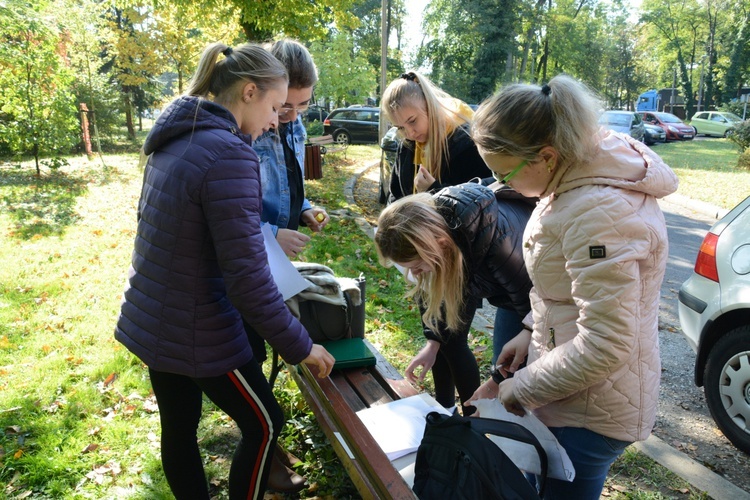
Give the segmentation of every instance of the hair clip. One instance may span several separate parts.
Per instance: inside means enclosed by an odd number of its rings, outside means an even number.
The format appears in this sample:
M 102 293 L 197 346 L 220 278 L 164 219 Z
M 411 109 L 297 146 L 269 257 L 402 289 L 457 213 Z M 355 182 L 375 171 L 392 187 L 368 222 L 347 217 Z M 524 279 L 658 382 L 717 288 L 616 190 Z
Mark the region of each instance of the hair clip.
M 544 95 L 549 96 L 551 93 L 552 89 L 546 84 L 545 84 L 541 87 L 541 91 Z
M 224 57 L 228 57 L 233 53 L 233 49 L 231 47 L 227 47 L 226 49 L 221 52 L 226 56 Z
M 406 73 L 402 73 L 399 77 L 408 81 L 412 81 L 416 83 L 418 83 L 417 77 L 415 73 L 414 72 L 410 72 Z

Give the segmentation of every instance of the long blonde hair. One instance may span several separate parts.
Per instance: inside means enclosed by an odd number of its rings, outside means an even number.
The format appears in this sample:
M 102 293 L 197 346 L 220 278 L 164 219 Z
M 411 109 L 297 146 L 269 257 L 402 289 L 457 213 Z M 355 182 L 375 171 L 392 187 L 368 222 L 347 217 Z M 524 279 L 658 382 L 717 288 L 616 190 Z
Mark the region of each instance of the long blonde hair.
M 232 103 L 241 98 L 242 88 L 247 81 L 254 83 L 261 93 L 277 85 L 281 81 L 288 82 L 287 72 L 283 64 L 270 53 L 257 44 L 244 44 L 234 49 L 220 42 L 215 42 L 206 47 L 202 54 L 196 71 L 189 83 L 185 93 L 189 96 L 197 96 L 211 99 L 219 103 Z M 224 58 L 217 62 L 219 54 L 223 54 Z
M 558 75 L 543 86 L 520 84 L 507 86 L 481 104 L 474 116 L 471 135 L 480 151 L 529 159 L 533 159 L 544 146 L 553 146 L 560 156 L 560 165 L 567 166 L 585 162 L 592 156 L 596 146 L 596 138 L 599 127 L 598 116 L 601 105 L 595 94 L 582 83 L 566 75 Z
M 437 87 L 426 77 L 414 71 L 409 71 L 390 83 L 383 93 L 381 104 L 381 111 L 389 122 L 394 122 L 393 112 L 403 106 L 409 106 L 426 110 L 428 121 L 428 137 L 425 146 L 424 166 L 434 178 L 440 181 L 441 177 L 441 166 L 443 157 L 448 157 L 448 136 L 456 127 L 471 122 L 472 116 L 466 112 L 466 106 L 460 106 L 461 101 L 455 99 Z
M 438 322 L 443 321 L 449 330 L 457 330 L 461 325 L 460 314 L 464 306 L 465 276 L 463 255 L 451 235 L 449 226 L 439 212 L 433 197 L 427 193 L 420 193 L 399 199 L 385 208 L 380 215 L 375 240 L 381 265 L 389 266 L 396 262 L 402 263 L 421 259 L 434 270 L 428 273 L 423 273 L 416 277 L 417 284 L 406 295 L 413 296 L 427 308 L 422 319 L 435 333 L 439 334 Z

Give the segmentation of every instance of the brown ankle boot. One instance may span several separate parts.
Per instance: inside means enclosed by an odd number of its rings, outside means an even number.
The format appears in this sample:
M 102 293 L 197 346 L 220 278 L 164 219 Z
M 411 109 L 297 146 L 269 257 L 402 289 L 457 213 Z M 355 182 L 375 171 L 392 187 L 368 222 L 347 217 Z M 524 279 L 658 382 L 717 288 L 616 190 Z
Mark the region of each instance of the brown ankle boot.
M 285 465 L 278 457 L 278 453 L 274 453 L 268 479 L 267 488 L 279 493 L 295 493 L 300 491 L 305 488 L 306 478 L 298 474 Z
M 286 466 L 293 469 L 293 466 L 300 462 L 301 460 L 281 446 L 278 442 L 274 452 L 274 457 Z

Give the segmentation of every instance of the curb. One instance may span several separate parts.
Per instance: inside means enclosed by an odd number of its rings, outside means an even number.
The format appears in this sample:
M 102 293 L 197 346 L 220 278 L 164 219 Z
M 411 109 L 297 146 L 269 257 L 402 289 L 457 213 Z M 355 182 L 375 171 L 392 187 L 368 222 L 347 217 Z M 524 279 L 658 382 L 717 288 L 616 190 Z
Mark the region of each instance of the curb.
M 694 460 L 685 454 L 667 444 L 652 433 L 646 441 L 637 442 L 632 445 L 637 451 L 646 455 L 671 471 L 701 491 L 707 493 L 711 498 L 720 499 L 750 499 L 750 494 Z
M 695 200 L 679 194 L 673 193 L 663 198 L 665 201 L 707 216 L 717 220 L 725 216 L 730 211 L 728 210 L 706 202 Z

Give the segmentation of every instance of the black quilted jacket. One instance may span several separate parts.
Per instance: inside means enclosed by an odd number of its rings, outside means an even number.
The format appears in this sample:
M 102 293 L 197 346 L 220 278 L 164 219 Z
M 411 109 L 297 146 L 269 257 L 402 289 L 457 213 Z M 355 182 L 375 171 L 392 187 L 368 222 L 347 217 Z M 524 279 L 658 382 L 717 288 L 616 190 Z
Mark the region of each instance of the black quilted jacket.
M 522 250 L 523 232 L 537 200 L 526 198 L 509 188 L 503 187 L 496 191 L 475 183 L 465 183 L 442 189 L 434 195 L 442 215 L 451 229 L 452 236 L 463 254 L 468 280 L 468 295 L 477 298 L 486 298 L 492 305 L 516 310 L 523 318 L 530 310 L 529 293 L 532 285 L 525 267 Z

